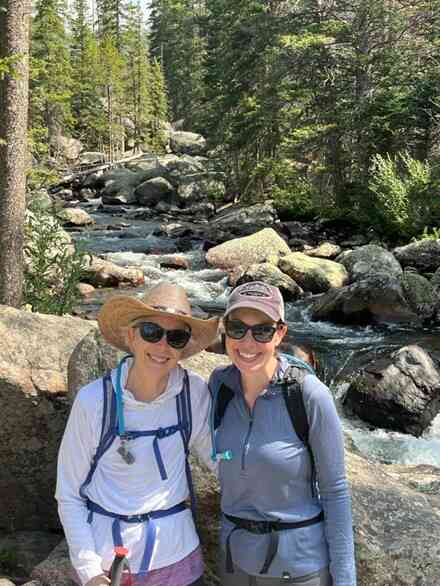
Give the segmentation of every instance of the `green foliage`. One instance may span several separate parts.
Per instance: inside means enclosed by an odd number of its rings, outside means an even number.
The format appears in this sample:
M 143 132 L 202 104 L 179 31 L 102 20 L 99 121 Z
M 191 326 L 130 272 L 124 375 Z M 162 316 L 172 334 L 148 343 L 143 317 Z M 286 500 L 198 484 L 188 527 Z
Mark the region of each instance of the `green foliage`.
M 369 184 L 369 190 L 373 194 L 375 209 L 384 232 L 394 236 L 409 237 L 418 232 L 430 219 L 432 206 L 429 197 L 429 191 L 431 179 L 431 170 L 430 165 L 412 158 L 407 152 L 402 152 L 395 157 L 376 155 L 372 161 L 371 178 Z
M 14 75 L 15 65 L 20 59 L 20 54 L 14 54 L 0 59 L 0 80 L 3 80 L 6 75 Z
M 440 205 L 434 204 L 440 189 L 440 171 L 436 170 L 440 113 L 440 0 L 396 3 L 385 0 L 343 0 L 318 8 L 308 0 L 292 2 L 269 2 L 265 0 L 152 0 L 150 4 L 150 29 L 147 34 L 136 0 L 96 0 L 97 28 L 91 23 L 89 0 L 70 0 L 73 11 L 69 27 L 64 24 L 64 0 L 36 0 L 32 48 L 31 115 L 31 139 L 34 155 L 40 159 L 48 156 L 51 136 L 59 129 L 65 135 L 71 132 L 89 148 L 120 153 L 124 147 L 140 146 L 160 153 L 165 147 L 167 118 L 185 119 L 185 128 L 203 133 L 221 158 L 229 191 L 246 200 L 274 196 L 282 213 L 354 218 L 358 222 L 379 223 L 385 233 L 401 236 L 419 234 L 424 226 L 440 225 Z M 429 168 L 418 162 L 430 161 Z
M 153 152 L 163 152 L 166 143 L 165 124 L 168 118 L 168 103 L 166 89 L 166 85 L 162 67 L 157 59 L 153 59 L 151 66 L 151 84 L 150 89 L 151 109 L 150 132 L 150 141 Z
M 100 149 L 105 139 L 107 127 L 107 117 L 101 98 L 104 92 L 99 82 L 100 78 L 99 46 L 97 40 L 93 34 L 91 26 L 87 0 L 75 0 L 73 4 L 74 11 L 71 20 L 71 26 L 72 32 L 70 42 L 70 49 L 72 68 L 72 87 L 71 106 L 74 119 L 73 134 L 91 149 Z
M 440 227 L 434 227 L 430 230 L 426 225 L 422 233 L 417 236 L 412 238 L 412 241 L 415 242 L 421 240 L 440 240 Z
M 46 167 L 43 165 L 38 165 L 38 166 L 30 168 L 27 175 L 27 188 L 30 192 L 56 184 L 59 179 L 59 174 L 56 170 Z
M 74 249 L 70 243 L 56 218 L 47 210 L 37 204 L 32 206 L 28 213 L 25 229 L 26 243 L 24 248 L 25 264 L 24 303 L 28 305 L 36 312 L 62 315 L 71 312 L 79 296 L 78 286 L 88 261 L 88 256 L 80 249 Z
M 203 63 L 205 55 L 205 40 L 200 30 L 199 22 L 204 11 L 202 3 L 197 3 L 192 0 L 152 0 L 150 12 L 150 43 L 152 56 L 156 58 L 161 66 L 168 91 L 168 97 L 171 113 L 174 120 L 183 118 L 187 128 L 192 129 L 198 117 L 201 99 L 204 89 L 202 85 L 203 71 Z
M 73 121 L 71 115 L 71 96 L 72 74 L 69 52 L 68 40 L 64 22 L 66 5 L 64 0 L 37 0 L 35 6 L 35 14 L 32 29 L 30 81 L 31 99 L 31 106 L 30 110 L 32 127 L 47 128 L 49 141 L 62 129 L 66 135 L 66 130 L 72 126 Z
M 252 179 L 255 187 L 258 183 L 261 189 L 267 197 L 274 200 L 274 204 L 283 220 L 293 220 L 310 219 L 316 215 L 316 211 L 314 203 L 314 198 L 316 195 L 316 191 L 310 181 L 307 180 L 295 166 L 293 162 L 289 160 L 277 160 L 269 159 L 264 162 L 257 165 L 252 175 Z

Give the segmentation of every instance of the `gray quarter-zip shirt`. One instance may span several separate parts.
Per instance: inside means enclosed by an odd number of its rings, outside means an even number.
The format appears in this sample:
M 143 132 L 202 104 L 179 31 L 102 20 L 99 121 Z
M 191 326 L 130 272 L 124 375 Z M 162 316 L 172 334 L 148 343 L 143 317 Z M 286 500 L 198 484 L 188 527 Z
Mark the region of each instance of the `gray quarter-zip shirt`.
M 232 365 L 217 369 L 211 374 L 210 387 L 214 393 L 223 383 L 234 391 L 234 396 L 227 407 L 220 427 L 216 434 L 216 447 L 218 452 L 232 450 L 232 461 L 222 460 L 219 466 L 219 478 L 222 492 L 221 503 L 223 513 L 247 519 L 295 522 L 313 518 L 324 510 L 325 521 L 313 525 L 279 532 L 278 551 L 266 575 L 276 577 L 287 571 L 294 577 L 306 575 L 329 565 L 334 586 L 356 586 L 350 495 L 345 473 L 343 432 L 333 399 L 327 387 L 314 375 L 306 375 L 303 385 L 303 397 L 309 425 L 309 441 L 314 457 L 320 495 L 312 494 L 312 467 L 308 450 L 296 434 L 286 408 L 281 385 L 271 384 L 258 398 L 251 413 L 243 397 L 240 374 L 237 368 Z M 265 559 L 269 542 L 269 535 L 260 535 L 237 529 L 231 536 L 231 550 L 234 563 L 250 575 L 258 575 Z M 223 548 L 234 525 L 222 517 L 221 542 Z M 275 379 L 282 376 L 289 363 L 281 357 Z

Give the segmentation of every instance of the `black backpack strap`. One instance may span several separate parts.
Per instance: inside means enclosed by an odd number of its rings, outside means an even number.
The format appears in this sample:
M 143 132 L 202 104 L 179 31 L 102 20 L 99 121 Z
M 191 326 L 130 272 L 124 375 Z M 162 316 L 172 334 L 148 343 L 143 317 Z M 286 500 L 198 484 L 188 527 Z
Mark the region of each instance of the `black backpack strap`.
M 283 395 L 288 413 L 293 427 L 296 433 L 307 449 L 311 460 L 312 475 L 311 480 L 312 490 L 312 494 L 316 495 L 316 470 L 313 452 L 310 445 L 309 438 L 309 425 L 303 397 L 303 385 L 304 379 L 308 372 L 302 368 L 291 366 L 286 370 L 282 382 L 284 389 Z
M 219 388 L 215 395 L 214 400 L 213 408 L 214 412 L 214 421 L 213 419 L 214 430 L 218 429 L 220 425 L 228 405 L 234 396 L 234 391 L 229 387 L 223 383 Z

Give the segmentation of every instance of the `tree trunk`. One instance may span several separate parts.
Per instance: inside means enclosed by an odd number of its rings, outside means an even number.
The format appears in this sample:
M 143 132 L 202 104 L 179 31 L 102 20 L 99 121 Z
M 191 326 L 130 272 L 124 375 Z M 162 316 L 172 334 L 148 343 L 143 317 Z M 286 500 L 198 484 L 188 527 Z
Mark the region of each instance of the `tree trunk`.
M 0 60 L 17 57 L 12 70 L 0 78 L 0 303 L 19 307 L 22 301 L 23 279 L 23 238 L 24 232 L 27 149 L 28 80 L 29 76 L 29 36 L 30 0 L 0 0 Z

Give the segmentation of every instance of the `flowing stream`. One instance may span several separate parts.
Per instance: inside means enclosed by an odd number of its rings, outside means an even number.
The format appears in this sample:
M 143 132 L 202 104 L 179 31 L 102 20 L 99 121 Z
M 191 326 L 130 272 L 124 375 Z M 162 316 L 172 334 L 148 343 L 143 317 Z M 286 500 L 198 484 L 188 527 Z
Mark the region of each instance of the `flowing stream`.
M 318 358 L 320 378 L 329 385 L 335 397 L 345 430 L 360 451 L 382 462 L 408 464 L 428 464 L 440 467 L 440 413 L 434 420 L 430 428 L 419 438 L 406 434 L 373 428 L 360 420 L 345 414 L 340 402 L 352 373 L 382 354 L 411 343 L 421 344 L 440 364 L 440 330 L 390 326 L 353 327 L 336 325 L 328 322 L 312 322 L 309 317 L 307 299 L 299 302 L 287 304 L 288 341 L 308 345 L 314 350 Z M 157 220 L 141 220 L 131 219 L 123 212 L 111 214 L 96 211 L 96 202 L 85 206 L 97 223 L 93 228 L 72 234 L 76 241 L 81 241 L 88 251 L 101 255 L 120 266 L 135 266 L 143 270 L 147 287 L 162 279 L 178 283 L 186 289 L 197 312 L 222 313 L 229 290 L 225 271 L 210 268 L 206 265 L 200 243 L 195 241 L 191 251 L 182 253 L 177 251 L 176 242 L 171 238 L 154 236 L 153 232 L 162 223 Z M 82 303 L 80 313 L 94 318 L 102 302 L 115 290 L 97 289 L 94 295 Z M 166 262 L 170 254 L 178 252 L 178 256 L 188 259 L 191 268 L 187 270 L 173 270 L 160 268 L 161 263 Z M 125 293 L 129 295 L 140 295 L 143 288 L 126 288 Z

